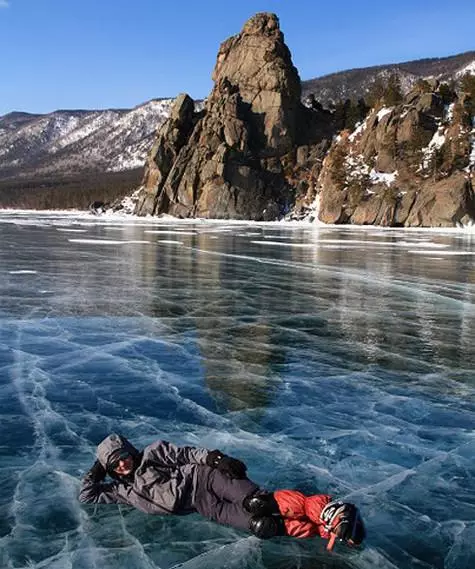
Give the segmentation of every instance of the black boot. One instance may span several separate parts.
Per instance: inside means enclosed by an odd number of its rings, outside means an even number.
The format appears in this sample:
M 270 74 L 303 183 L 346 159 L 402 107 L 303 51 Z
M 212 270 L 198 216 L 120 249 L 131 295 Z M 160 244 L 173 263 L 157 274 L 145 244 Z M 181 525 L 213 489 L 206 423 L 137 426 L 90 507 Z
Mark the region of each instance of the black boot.
M 243 501 L 243 506 L 246 511 L 257 516 L 269 516 L 280 515 L 280 511 L 277 503 L 274 497 L 273 493 L 260 491 L 258 491 L 246 497 Z
M 283 518 L 279 515 L 265 517 L 257 516 L 252 517 L 249 523 L 249 527 L 252 533 L 261 539 L 268 539 L 273 537 L 286 535 L 285 527 Z

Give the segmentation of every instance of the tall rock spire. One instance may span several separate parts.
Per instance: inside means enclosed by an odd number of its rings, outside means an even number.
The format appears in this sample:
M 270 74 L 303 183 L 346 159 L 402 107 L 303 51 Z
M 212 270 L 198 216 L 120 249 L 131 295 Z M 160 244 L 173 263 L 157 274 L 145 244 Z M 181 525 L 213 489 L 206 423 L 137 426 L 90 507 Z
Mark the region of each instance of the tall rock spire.
M 221 44 L 212 78 L 215 83 L 202 113 L 189 114 L 188 98 L 180 95 L 170 118 L 161 128 L 150 156 L 136 213 L 157 215 L 163 213 L 186 217 L 226 218 L 264 220 L 276 219 L 284 213 L 294 198 L 285 170 L 308 127 L 308 110 L 300 103 L 301 89 L 299 74 L 293 65 L 276 14 L 258 13 L 247 22 L 241 32 Z

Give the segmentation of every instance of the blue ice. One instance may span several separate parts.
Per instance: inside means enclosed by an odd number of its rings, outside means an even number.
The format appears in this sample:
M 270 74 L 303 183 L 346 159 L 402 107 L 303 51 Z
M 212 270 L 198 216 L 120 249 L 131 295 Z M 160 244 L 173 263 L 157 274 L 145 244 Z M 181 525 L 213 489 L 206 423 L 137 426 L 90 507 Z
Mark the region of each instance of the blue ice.
M 466 230 L 439 232 L 327 227 L 305 225 L 193 222 L 81 217 L 62 214 L 0 213 L 0 426 L 0 568 L 161 568 L 332 568 L 471 569 L 475 562 L 475 280 L 475 234 Z M 275 539 L 267 542 L 192 515 L 185 517 L 152 517 L 123 506 L 83 506 L 76 501 L 80 478 L 93 462 L 95 445 L 111 431 L 120 431 L 140 447 L 157 439 L 221 449 L 246 461 L 251 478 L 268 489 L 297 488 L 309 493 L 328 493 L 353 501 L 360 507 L 368 529 L 367 546 L 358 553 L 340 546 L 330 555 L 320 540 Z

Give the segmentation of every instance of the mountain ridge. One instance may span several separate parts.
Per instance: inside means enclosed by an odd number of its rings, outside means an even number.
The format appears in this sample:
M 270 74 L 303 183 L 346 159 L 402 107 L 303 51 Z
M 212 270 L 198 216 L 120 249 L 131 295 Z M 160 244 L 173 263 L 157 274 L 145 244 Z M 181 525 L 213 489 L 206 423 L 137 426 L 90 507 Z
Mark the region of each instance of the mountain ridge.
M 402 82 L 403 89 L 407 91 L 420 79 L 435 78 L 443 82 L 457 79 L 457 73 L 461 72 L 469 64 L 475 62 L 475 50 L 443 57 L 427 58 L 397 63 L 384 64 L 367 67 L 359 67 L 327 74 L 312 79 L 302 80 L 302 94 L 304 98 L 313 93 L 317 101 L 325 105 L 336 100 L 349 98 L 354 100 L 364 96 L 377 78 L 395 72 L 401 75 L 408 80 Z M 475 68 L 471 68 L 471 72 L 475 73 Z
M 62 179 L 93 180 L 98 175 L 108 176 L 115 173 L 137 171 L 144 166 L 157 131 L 168 117 L 174 98 L 155 97 L 130 109 L 123 108 L 59 110 L 44 114 L 13 111 L 0 117 L 0 207 L 15 207 L 16 202 L 12 200 L 12 187 L 34 188 L 37 180 L 39 189 L 52 181 L 56 186 Z M 334 100 L 356 99 L 366 94 L 373 83 L 379 78 L 389 77 L 394 71 L 400 74 L 402 88 L 407 93 L 419 79 L 435 75 L 455 82 L 463 70 L 475 74 L 475 50 L 444 57 L 426 58 L 391 64 L 384 64 L 341 71 L 302 81 L 302 101 L 313 93 L 317 101 L 329 107 Z M 8 188 L 8 200 L 4 199 L 3 188 Z M 195 101 L 196 109 L 205 103 Z

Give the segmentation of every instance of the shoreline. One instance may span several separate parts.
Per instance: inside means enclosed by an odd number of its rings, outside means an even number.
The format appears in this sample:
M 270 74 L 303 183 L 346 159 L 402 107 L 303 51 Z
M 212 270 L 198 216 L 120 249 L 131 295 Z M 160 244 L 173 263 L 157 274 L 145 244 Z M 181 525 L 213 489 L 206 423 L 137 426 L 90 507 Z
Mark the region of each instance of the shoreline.
M 83 210 L 37 210 L 9 209 L 0 209 L 0 222 L 10 222 L 15 218 L 42 217 L 53 220 L 60 218 L 80 224 L 84 222 L 92 222 L 95 226 L 110 223 L 117 223 L 121 225 L 131 224 L 156 225 L 197 225 L 221 225 L 226 224 L 232 226 L 258 226 L 283 229 L 288 228 L 322 229 L 357 230 L 391 232 L 414 232 L 475 234 L 475 224 L 457 227 L 394 227 L 375 225 L 333 224 L 328 224 L 318 221 L 296 220 L 256 221 L 250 220 L 222 219 L 192 218 L 183 219 L 167 215 L 162 217 L 146 216 L 139 216 L 131 214 L 113 213 L 96 214 Z

